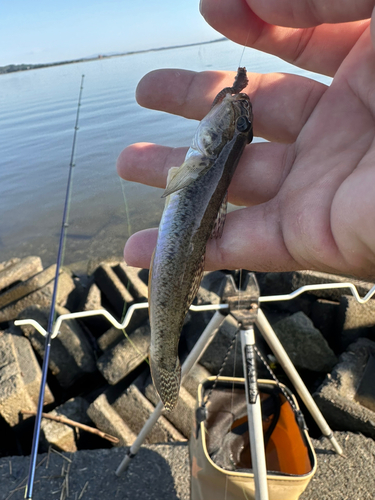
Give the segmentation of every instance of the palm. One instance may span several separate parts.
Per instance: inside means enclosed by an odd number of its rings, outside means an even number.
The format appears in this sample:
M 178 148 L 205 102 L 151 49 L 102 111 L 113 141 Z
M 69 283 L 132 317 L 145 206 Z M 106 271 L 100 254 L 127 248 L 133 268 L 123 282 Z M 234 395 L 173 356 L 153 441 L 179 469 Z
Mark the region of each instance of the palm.
M 372 214 L 375 207 L 374 123 L 375 95 L 370 93 L 375 79 L 375 61 L 372 51 L 366 50 L 365 40 L 370 36 L 367 31 L 352 50 L 338 71 L 331 85 L 317 103 L 293 144 L 285 147 L 287 152 L 284 170 L 285 178 L 278 193 L 267 204 L 278 212 L 282 234 L 286 249 L 300 266 L 364 275 L 370 261 L 374 267 L 375 234 Z
M 346 57 L 338 64 L 338 49 L 312 63 L 313 57 L 301 65 L 318 71 L 314 64 L 334 69 L 335 76 L 330 88 L 316 82 L 292 75 L 251 75 L 247 91 L 253 101 L 255 134 L 267 138 L 270 142 L 250 145 L 244 154 L 229 190 L 230 202 L 248 207 L 228 214 L 222 239 L 209 241 L 206 261 L 209 268 L 245 268 L 255 270 L 269 270 L 316 269 L 365 277 L 375 277 L 375 226 L 372 215 L 375 204 L 374 126 L 375 96 L 373 85 L 375 78 L 375 57 L 368 26 L 356 22 L 357 26 L 347 38 L 356 40 L 350 47 L 346 46 Z M 233 81 L 233 74 L 215 72 L 203 73 L 163 70 L 146 75 L 139 85 L 137 99 L 143 105 L 200 120 L 208 110 L 215 94 Z M 139 144 L 126 149 L 119 158 L 119 173 L 127 179 L 164 187 L 168 169 L 182 162 L 185 151 L 147 144 Z M 125 248 L 125 259 L 132 265 L 147 266 L 156 240 L 156 232 L 151 230 L 134 235 Z

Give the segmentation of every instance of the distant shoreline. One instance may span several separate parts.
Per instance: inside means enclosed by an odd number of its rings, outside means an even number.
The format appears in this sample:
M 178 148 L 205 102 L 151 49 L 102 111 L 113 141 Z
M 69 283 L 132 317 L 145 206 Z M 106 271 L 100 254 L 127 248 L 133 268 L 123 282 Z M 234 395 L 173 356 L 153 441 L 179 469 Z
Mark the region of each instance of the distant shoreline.
M 139 50 L 113 54 L 100 54 L 96 56 L 89 57 L 51 63 L 39 64 L 12 64 L 0 67 L 0 74 L 6 74 L 15 72 L 46 68 L 48 67 L 64 65 L 77 63 L 94 61 L 102 59 L 107 59 L 109 58 L 126 56 L 144 53 L 176 49 L 190 47 L 194 46 L 211 44 L 225 41 L 228 39 L 222 36 L 221 38 L 204 42 L 198 42 L 187 44 Z

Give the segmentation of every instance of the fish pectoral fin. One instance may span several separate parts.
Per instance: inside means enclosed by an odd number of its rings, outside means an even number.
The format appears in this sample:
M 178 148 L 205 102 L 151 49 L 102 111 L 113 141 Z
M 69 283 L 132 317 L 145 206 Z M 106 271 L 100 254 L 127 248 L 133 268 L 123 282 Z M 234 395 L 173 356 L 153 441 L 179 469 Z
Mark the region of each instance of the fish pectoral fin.
M 223 200 L 217 215 L 210 237 L 212 239 L 216 239 L 221 237 L 223 232 L 227 211 L 227 204 L 228 194 L 226 191 L 226 193 Z
M 210 164 L 210 160 L 208 158 L 200 157 L 190 157 L 179 167 L 173 167 L 169 170 L 167 180 L 167 185 L 162 197 L 164 198 L 173 193 L 183 188 L 188 186 L 197 179 L 200 174 L 209 168 Z

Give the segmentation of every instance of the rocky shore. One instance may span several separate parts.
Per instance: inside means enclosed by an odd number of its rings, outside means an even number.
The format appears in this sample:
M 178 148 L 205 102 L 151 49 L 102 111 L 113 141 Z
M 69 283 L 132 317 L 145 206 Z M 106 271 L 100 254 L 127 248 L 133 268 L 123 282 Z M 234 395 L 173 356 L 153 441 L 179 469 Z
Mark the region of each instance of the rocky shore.
M 67 491 L 60 498 L 95 498 L 101 488 L 108 488 L 107 497 L 115 497 L 114 484 L 121 498 L 159 498 L 147 493 L 142 481 L 134 481 L 135 495 L 122 493 L 123 483 L 104 480 L 104 473 L 114 479 L 114 471 L 107 464 L 121 461 L 125 452 L 124 448 L 133 442 L 158 400 L 151 381 L 147 359 L 150 337 L 147 308 L 135 312 L 126 332 L 113 328 L 103 316 L 65 321 L 52 345 L 45 399 L 45 413 L 95 428 L 115 439 L 111 441 L 71 425 L 43 418 L 40 451 L 45 452 L 52 467 L 70 464 L 71 484 L 76 481 L 75 493 Z M 375 298 L 364 305 L 359 304 L 346 288 L 305 293 L 291 301 L 262 303 L 262 309 L 328 422 L 345 449 L 346 460 L 331 453 L 329 444 L 319 440 L 320 432 L 302 404 L 318 456 L 318 472 L 301 498 L 366 499 L 375 492 L 375 388 L 373 382 L 375 371 Z M 39 257 L 31 256 L 0 263 L 0 456 L 1 498 L 21 498 L 23 491 L 19 483 L 27 473 L 26 456 L 30 453 L 33 425 L 41 377 L 41 361 L 44 354 L 44 338 L 30 325 L 14 327 L 14 319 L 35 319 L 46 329 L 54 281 L 55 265 L 44 269 Z M 165 467 L 169 476 L 157 486 L 161 488 L 160 498 L 182 499 L 189 498 L 189 467 L 186 441 L 190 436 L 198 384 L 210 374 L 217 374 L 237 329 L 236 321 L 228 315 L 212 343 L 184 383 L 176 410 L 161 417 L 147 438 L 141 455 L 149 467 L 146 472 L 158 479 Z M 68 269 L 61 269 L 57 299 L 57 314 L 104 308 L 120 321 L 129 305 L 147 301 L 148 270 L 132 268 L 121 262 L 88 262 L 87 274 L 77 276 Z M 257 273 L 261 296 L 289 293 L 303 285 L 352 281 L 362 297 L 374 284 L 308 271 L 288 273 Z M 186 357 L 212 316 L 212 312 L 189 312 L 181 337 L 181 358 Z M 205 275 L 196 300 L 198 304 L 218 303 L 220 286 L 226 273 L 214 272 Z M 239 341 L 227 361 L 222 374 L 243 376 Z M 257 346 L 269 361 L 282 382 L 294 389 L 257 331 Z M 53 486 L 43 465 L 39 483 L 44 499 Z M 86 461 L 90 461 L 92 467 L 72 480 Z M 361 491 L 356 495 L 342 496 L 342 484 L 346 484 L 346 491 Z M 259 376 L 269 379 L 269 374 L 260 363 Z M 139 462 L 129 476 L 136 479 Z M 66 476 L 60 473 L 60 492 Z M 91 489 L 96 480 L 102 486 Z

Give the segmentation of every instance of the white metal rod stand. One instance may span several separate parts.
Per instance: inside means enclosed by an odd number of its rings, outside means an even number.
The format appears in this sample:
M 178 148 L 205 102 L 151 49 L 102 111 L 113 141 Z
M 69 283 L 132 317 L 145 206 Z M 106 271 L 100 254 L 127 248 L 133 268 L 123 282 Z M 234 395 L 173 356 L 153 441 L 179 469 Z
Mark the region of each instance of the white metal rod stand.
M 266 464 L 262 420 L 261 403 L 258 388 L 256 368 L 256 355 L 254 347 L 255 343 L 254 329 L 252 324 L 249 329 L 240 331 L 241 339 L 242 356 L 244 369 L 247 407 L 249 435 L 252 466 L 254 474 L 255 496 L 256 500 L 269 500 L 267 481 L 267 469 Z
M 241 345 L 247 409 L 251 459 L 254 476 L 255 500 L 268 500 L 267 471 L 263 432 L 261 402 L 258 387 L 256 364 L 254 325 L 259 309 L 259 288 L 254 273 L 246 273 L 242 288 L 237 287 L 232 276 L 228 276 L 222 292 L 222 302 L 228 304 L 229 312 L 238 322 L 240 326 Z
M 204 331 L 182 367 L 182 379 L 200 358 L 214 337 L 217 330 L 225 318 L 224 314 L 228 312 L 241 324 L 241 338 L 243 355 L 247 402 L 249 433 L 251 448 L 251 455 L 254 473 L 254 477 L 256 500 L 268 500 L 267 475 L 260 400 L 259 395 L 254 397 L 258 390 L 257 386 L 256 371 L 248 372 L 249 363 L 247 359 L 250 354 L 249 345 L 254 349 L 255 343 L 253 325 L 255 323 L 289 378 L 314 419 L 324 435 L 329 438 L 334 448 L 338 454 L 342 455 L 342 451 L 326 421 L 315 403 L 268 321 L 258 306 L 262 299 L 259 295 L 259 290 L 254 273 L 248 273 L 245 283 L 246 291 L 238 291 L 232 276 L 227 277 L 222 296 L 222 309 L 227 305 L 227 310 L 223 314 L 217 311 Z M 159 417 L 163 409 L 163 404 L 159 402 L 116 471 L 117 476 L 121 474 L 129 465 Z M 255 355 L 252 362 L 255 368 Z

